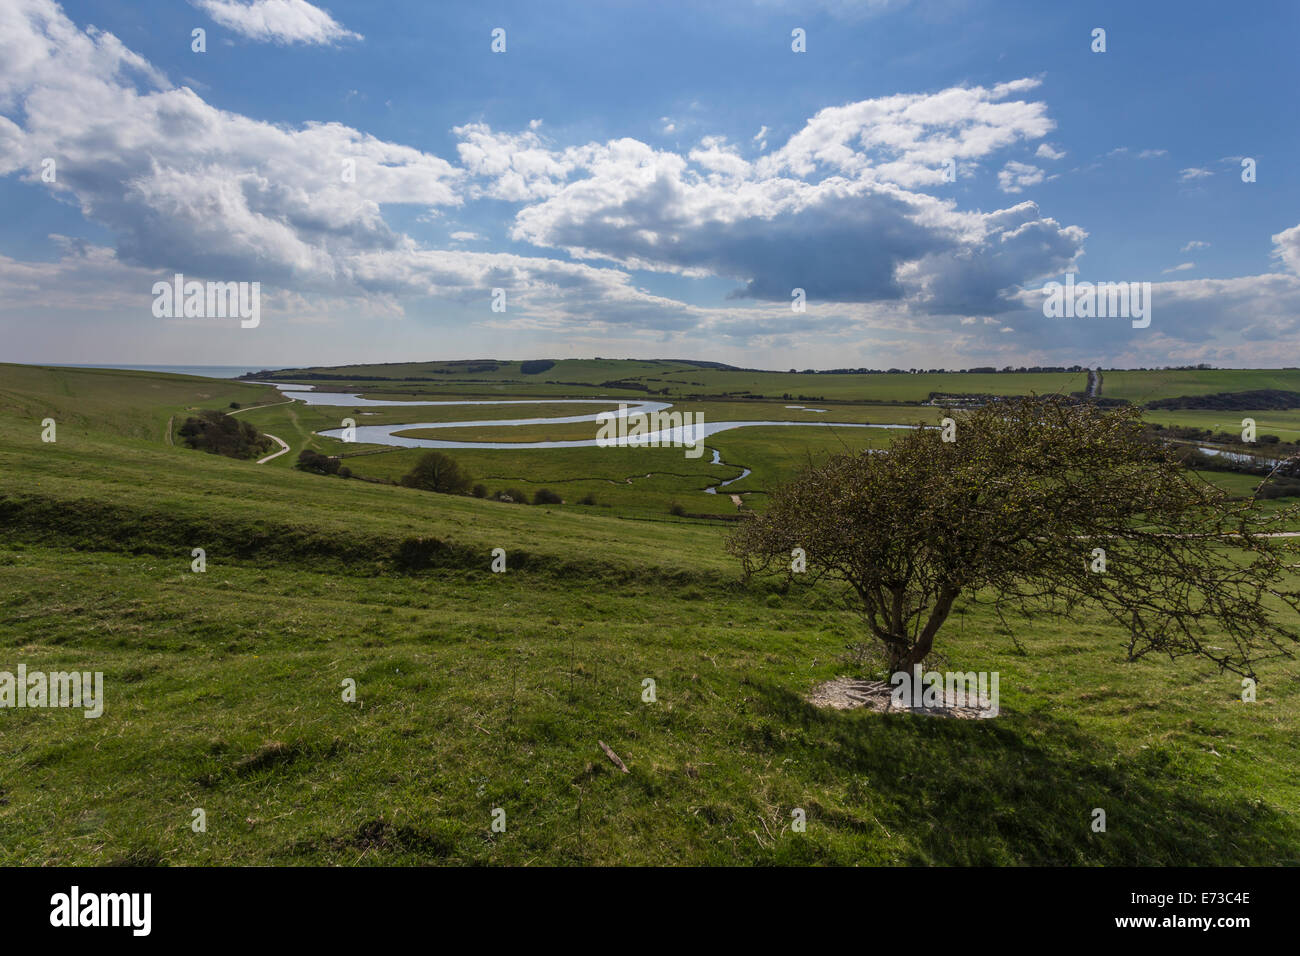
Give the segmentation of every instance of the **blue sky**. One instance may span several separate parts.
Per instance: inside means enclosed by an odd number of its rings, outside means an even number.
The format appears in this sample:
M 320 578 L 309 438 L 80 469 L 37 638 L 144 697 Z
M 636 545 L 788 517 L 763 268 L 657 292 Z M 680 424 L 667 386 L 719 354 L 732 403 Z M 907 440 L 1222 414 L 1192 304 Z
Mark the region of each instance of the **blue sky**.
M 912 2 L 390 3 L 221 0 L 122 3 L 0 0 L 0 361 L 278 365 L 482 357 L 688 357 L 765 367 L 951 367 L 1049 364 L 1278 366 L 1300 364 L 1300 210 L 1294 94 L 1295 4 Z M 180 271 L 192 280 L 261 282 L 263 319 L 255 329 L 222 318 L 156 318 L 151 285 Z M 1042 286 L 1069 272 L 1086 282 L 1151 282 L 1152 322 L 1044 317 Z M 506 312 L 491 311 L 492 288 L 506 289 Z M 492 29 L 505 29 L 506 52 L 491 52 Z M 1241 158 L 1255 160 L 1256 182 L 1242 182 Z M 807 311 L 791 311 L 793 288 L 805 289 Z M 791 51 L 793 28 L 806 31 L 806 52 Z M 191 50 L 193 29 L 206 30 L 206 51 Z M 1105 30 L 1106 52 L 1091 51 L 1096 27 Z

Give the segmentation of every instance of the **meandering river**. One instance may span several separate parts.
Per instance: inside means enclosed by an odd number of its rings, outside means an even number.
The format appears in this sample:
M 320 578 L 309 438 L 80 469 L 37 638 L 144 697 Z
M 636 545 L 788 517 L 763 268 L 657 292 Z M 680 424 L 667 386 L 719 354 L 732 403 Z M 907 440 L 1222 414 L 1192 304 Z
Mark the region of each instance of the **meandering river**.
M 447 422 L 417 422 L 382 425 L 356 425 L 355 442 L 396 446 L 448 449 L 527 449 L 597 447 L 597 439 L 528 442 L 458 441 L 411 437 L 399 433 L 414 430 L 458 428 L 488 428 L 596 422 L 606 419 L 659 412 L 671 408 L 672 403 L 651 401 L 624 403 L 619 410 L 559 417 L 499 419 L 472 419 Z M 608 408 L 612 400 L 586 399 L 523 399 L 436 401 L 405 401 L 365 399 L 354 393 L 314 391 L 314 386 L 259 383 L 274 385 L 291 398 L 309 405 L 354 408 L 367 407 L 529 405 L 598 405 Z M 898 429 L 911 429 L 911 425 L 775 420 L 705 422 L 625 437 L 615 437 L 600 443 L 607 446 L 674 445 L 699 441 L 721 432 L 742 427 L 784 426 Z M 344 428 L 319 431 L 324 437 L 343 438 Z
M 611 418 L 654 413 L 672 408 L 672 403 L 652 401 L 623 402 L 617 411 L 542 418 L 470 419 L 447 422 L 417 422 L 383 425 L 356 425 L 355 442 L 403 447 L 450 449 L 532 449 L 589 447 L 654 446 L 692 444 L 721 432 L 744 427 L 785 426 L 849 428 L 911 429 L 917 426 L 898 424 L 872 424 L 818 421 L 758 420 L 707 422 L 625 437 L 617 436 L 599 443 L 596 438 L 575 440 L 519 442 L 459 441 L 412 437 L 398 433 L 419 429 L 490 428 L 596 422 Z M 607 407 L 614 402 L 600 399 L 515 399 L 432 401 L 414 400 L 405 401 L 366 399 L 355 393 L 315 391 L 315 386 L 289 383 L 255 382 L 277 387 L 286 397 L 308 405 L 350 408 L 377 407 L 536 405 L 597 405 Z M 704 489 L 706 493 L 715 494 L 718 489 L 742 480 L 751 473 L 749 468 L 744 468 L 741 475 Z M 1202 452 L 1239 459 L 1252 457 L 1201 445 Z M 343 427 L 318 432 L 325 437 L 343 438 Z M 827 410 L 787 404 L 787 408 L 823 413 Z M 711 463 L 726 465 L 715 448 Z M 1254 461 L 1271 468 L 1276 460 L 1258 458 Z

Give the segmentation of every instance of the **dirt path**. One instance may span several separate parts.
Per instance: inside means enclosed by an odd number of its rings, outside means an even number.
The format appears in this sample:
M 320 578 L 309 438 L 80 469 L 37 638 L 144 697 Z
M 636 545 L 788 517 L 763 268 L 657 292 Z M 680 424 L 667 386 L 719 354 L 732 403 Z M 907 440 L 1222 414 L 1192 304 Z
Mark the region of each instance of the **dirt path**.
M 287 399 L 286 401 L 245 407 L 228 411 L 227 414 L 231 416 L 237 415 L 247 411 L 293 403 L 294 399 Z
M 265 437 L 271 438 L 281 446 L 281 450 L 258 460 L 256 464 L 263 464 L 279 456 L 284 454 L 290 450 L 290 446 L 277 436 L 262 432 Z

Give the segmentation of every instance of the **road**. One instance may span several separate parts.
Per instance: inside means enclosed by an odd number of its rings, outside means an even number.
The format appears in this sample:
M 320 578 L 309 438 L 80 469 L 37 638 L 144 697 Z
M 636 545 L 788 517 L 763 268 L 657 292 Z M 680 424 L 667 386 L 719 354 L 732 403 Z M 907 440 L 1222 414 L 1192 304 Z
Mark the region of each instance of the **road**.
M 264 432 L 262 434 L 278 443 L 282 448 L 278 451 L 268 456 L 259 459 L 256 463 L 260 465 L 265 463 L 289 451 L 291 447 L 278 437 Z

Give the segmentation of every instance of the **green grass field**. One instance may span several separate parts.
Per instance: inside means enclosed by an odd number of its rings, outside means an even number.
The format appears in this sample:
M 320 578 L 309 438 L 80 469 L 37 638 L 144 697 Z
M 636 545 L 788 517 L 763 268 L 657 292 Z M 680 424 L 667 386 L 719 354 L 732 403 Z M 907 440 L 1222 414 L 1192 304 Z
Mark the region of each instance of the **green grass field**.
M 519 362 L 411 363 L 286 370 L 278 379 L 296 381 L 303 375 L 323 374 L 340 378 L 315 382 L 323 390 L 344 390 L 344 385 L 358 385 L 391 397 L 433 394 L 494 394 L 513 390 L 535 395 L 582 397 L 593 394 L 616 394 L 624 389 L 599 388 L 605 382 L 624 382 L 630 398 L 637 397 L 631 386 L 638 385 L 672 398 L 741 395 L 774 399 L 790 396 L 821 397 L 830 402 L 920 402 L 932 392 L 1005 395 L 1083 391 L 1088 386 L 1087 372 L 993 373 L 926 373 L 818 374 L 703 368 L 685 362 L 567 359 L 536 375 L 522 374 Z M 1180 396 L 1263 389 L 1300 390 L 1300 369 L 1215 370 L 1129 370 L 1104 372 L 1102 395 L 1140 403 Z
M 1041 612 L 1005 620 L 966 600 L 938 640 L 940 669 L 1000 671 L 1001 716 L 984 722 L 817 710 L 803 699 L 816 684 L 839 675 L 878 676 L 850 647 L 864 640 L 859 618 L 834 591 L 744 582 L 724 548 L 725 522 L 670 516 L 673 500 L 692 513 L 735 515 L 727 494 L 705 495 L 702 487 L 754 469 L 735 489 L 760 508 L 766 490 L 864 430 L 745 428 L 710 438 L 727 465 L 684 459 L 679 449 L 484 450 L 453 454 L 491 488 L 555 486 L 567 503 L 537 508 L 301 473 L 290 466 L 302 446 L 367 451 L 315 436 L 346 410 L 271 404 L 240 416 L 291 443 L 292 452 L 262 466 L 168 445 L 166 427 L 194 409 L 279 402 L 268 387 L 157 374 L 0 366 L 0 668 L 103 670 L 107 702 L 98 720 L 67 710 L 0 710 L 0 864 L 1135 864 L 1300 864 L 1300 778 L 1296 774 L 1300 668 L 1293 660 L 1264 665 L 1256 704 L 1242 703 L 1240 682 L 1189 660 L 1125 662 L 1125 632 L 1095 617 L 1068 622 Z M 398 478 L 419 453 L 402 449 L 346 459 L 358 475 Z M 883 421 L 869 403 L 904 397 L 845 390 L 844 420 Z M 376 410 L 358 423 L 451 420 L 423 410 Z M 768 402 L 746 404 L 753 420 L 779 416 Z M 1245 476 L 1206 473 L 1242 495 Z M 632 771 L 621 774 L 596 743 L 604 740 Z M 1090 831 L 1093 808 L 1107 810 L 1107 833 Z M 40 441 L 44 417 L 57 419 L 57 442 Z M 490 571 L 492 548 L 506 550 L 507 572 Z M 207 571 L 191 572 L 192 548 L 206 550 Z M 793 809 L 807 812 L 807 833 L 791 832 Z M 690 379 L 718 373 L 687 366 L 671 374 Z M 191 830 L 194 809 L 206 811 L 207 833 Z M 657 702 L 641 701 L 646 678 L 656 681 Z M 343 702 L 343 680 L 356 681 L 357 702 Z M 495 809 L 505 811 L 506 831 L 491 830 Z M 621 362 L 598 381 L 629 374 Z M 573 504 L 590 490 L 600 505 Z

